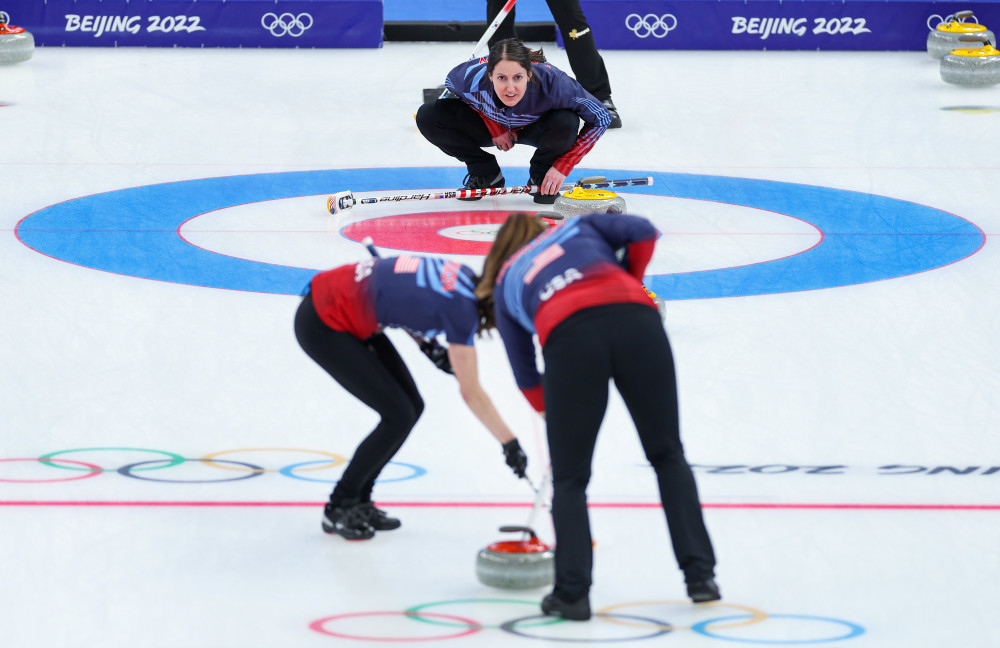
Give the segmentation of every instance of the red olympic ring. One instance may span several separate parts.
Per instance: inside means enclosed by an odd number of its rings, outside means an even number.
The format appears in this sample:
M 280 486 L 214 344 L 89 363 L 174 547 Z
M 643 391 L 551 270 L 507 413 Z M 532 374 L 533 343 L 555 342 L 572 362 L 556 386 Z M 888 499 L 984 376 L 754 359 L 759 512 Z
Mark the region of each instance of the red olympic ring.
M 434 641 L 458 638 L 479 632 L 483 628 L 480 624 L 472 620 L 452 615 L 421 612 L 394 612 L 371 612 L 347 613 L 323 618 L 313 622 L 309 625 L 310 629 L 331 636 L 346 639 L 393 642 Z M 380 637 L 353 635 L 335 632 L 324 627 L 326 623 L 341 619 L 371 616 L 397 616 L 412 617 L 426 616 L 443 618 L 463 623 L 466 627 L 454 634 L 423 637 Z
M 25 461 L 36 462 L 51 466 L 52 462 L 61 462 L 74 464 L 85 467 L 91 471 L 81 475 L 58 479 L 0 479 L 0 482 L 13 483 L 37 483 L 60 482 L 76 480 L 97 476 L 103 472 L 102 468 L 93 464 L 77 461 L 61 459 L 19 458 L 1 458 L 0 462 L 6 462 Z

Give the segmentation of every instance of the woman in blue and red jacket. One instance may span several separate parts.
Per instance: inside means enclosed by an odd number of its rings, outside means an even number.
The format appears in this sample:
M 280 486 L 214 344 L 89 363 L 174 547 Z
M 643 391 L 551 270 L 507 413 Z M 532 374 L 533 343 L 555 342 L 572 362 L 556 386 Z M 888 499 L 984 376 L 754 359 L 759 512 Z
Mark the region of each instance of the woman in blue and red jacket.
M 468 171 L 464 187 L 468 189 L 503 187 L 505 181 L 496 157 L 481 148 L 494 146 L 501 151 L 510 150 L 516 142 L 537 147 L 530 161 L 528 184 L 540 186 L 534 202 L 552 204 L 563 181 L 608 128 L 612 119 L 606 107 L 575 80 L 546 61 L 540 50 L 532 50 L 516 39 L 507 39 L 494 44 L 487 58 L 472 60 L 457 66 L 448 74 L 445 86 L 460 102 L 452 98 L 440 99 L 422 105 L 416 114 L 417 126 L 422 134 L 445 153 L 464 162 Z
M 469 267 L 443 258 L 404 255 L 399 257 L 368 259 L 316 274 L 296 312 L 294 328 L 297 340 L 305 353 L 349 392 L 380 415 L 380 421 L 370 434 L 361 442 L 326 504 L 322 525 L 324 531 L 352 540 L 370 539 L 375 532 L 399 528 L 400 522 L 372 504 L 372 490 L 377 477 L 403 444 L 423 411 L 424 403 L 411 374 L 384 329 L 401 328 L 422 341 L 421 347 L 439 368 L 455 375 L 463 400 L 475 416 L 502 445 L 507 464 L 520 477 L 524 477 L 527 459 L 512 431 L 508 428 L 479 382 L 474 340 L 483 323 L 483 307 L 473 293 L 479 279 Z M 449 343 L 442 354 L 424 350 L 440 335 Z
M 547 230 L 536 215 L 511 214 L 499 231 L 485 262 L 476 294 L 493 311 L 484 328 L 495 327 L 501 335 L 518 386 L 534 408 L 545 416 L 553 479 L 552 515 L 556 538 L 554 591 L 542 600 L 543 613 L 576 620 L 590 619 L 589 595 L 592 567 L 592 546 L 586 496 L 596 439 L 608 402 L 608 380 L 613 380 L 636 426 L 646 457 L 654 468 L 676 558 L 684 574 L 689 596 L 697 603 L 721 598 L 714 580 L 715 555 L 702 515 L 695 481 L 680 440 L 676 380 L 671 349 L 658 311 L 640 281 L 651 257 L 658 232 L 648 220 L 630 215 L 594 214 L 565 220 Z M 536 334 L 542 350 L 544 375 L 538 371 L 533 338 Z

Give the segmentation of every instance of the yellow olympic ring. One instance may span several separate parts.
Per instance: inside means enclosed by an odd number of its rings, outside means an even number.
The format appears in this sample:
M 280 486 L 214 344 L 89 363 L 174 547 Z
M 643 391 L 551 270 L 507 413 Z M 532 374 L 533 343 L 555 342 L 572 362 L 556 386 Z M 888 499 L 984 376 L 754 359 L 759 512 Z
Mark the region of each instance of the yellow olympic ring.
M 698 609 L 724 607 L 733 608 L 750 614 L 752 618 L 719 626 L 718 629 L 729 629 L 759 623 L 767 619 L 768 615 L 766 612 L 747 606 L 737 604 L 716 601 L 697 605 Z M 645 601 L 617 604 L 605 607 L 595 613 L 606 613 L 626 607 L 653 605 L 675 605 L 687 607 L 691 606 L 690 601 L 676 600 L 667 600 L 663 601 Z M 632 627 L 646 627 L 653 624 L 642 624 L 621 619 L 611 616 L 601 618 L 611 623 L 615 623 Z M 669 624 L 655 624 L 659 629 L 688 630 L 692 627 Z
M 245 449 L 225 450 L 205 455 L 200 459 L 208 465 L 225 470 L 247 471 L 241 468 L 222 465 L 211 460 L 220 456 L 220 455 L 243 452 L 261 452 L 282 451 L 299 452 L 317 454 L 332 458 L 331 462 L 308 468 L 302 468 L 299 470 L 306 471 L 320 470 L 338 466 L 347 462 L 347 458 L 336 454 L 318 450 L 287 448 L 249 448 Z M 248 471 L 257 473 L 262 472 L 279 472 L 279 470 L 267 469 L 255 470 Z

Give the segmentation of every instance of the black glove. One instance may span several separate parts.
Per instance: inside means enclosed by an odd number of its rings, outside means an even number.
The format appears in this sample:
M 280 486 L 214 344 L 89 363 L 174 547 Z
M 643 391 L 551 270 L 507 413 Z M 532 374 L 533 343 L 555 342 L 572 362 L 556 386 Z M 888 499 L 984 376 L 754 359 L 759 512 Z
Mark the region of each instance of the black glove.
M 420 341 L 420 349 L 432 362 L 437 368 L 448 374 L 454 374 L 448 354 L 447 348 L 443 346 L 433 339 L 429 340 Z
M 516 438 L 513 440 L 502 445 L 503 451 L 506 458 L 506 463 L 519 478 L 526 478 L 527 457 Z

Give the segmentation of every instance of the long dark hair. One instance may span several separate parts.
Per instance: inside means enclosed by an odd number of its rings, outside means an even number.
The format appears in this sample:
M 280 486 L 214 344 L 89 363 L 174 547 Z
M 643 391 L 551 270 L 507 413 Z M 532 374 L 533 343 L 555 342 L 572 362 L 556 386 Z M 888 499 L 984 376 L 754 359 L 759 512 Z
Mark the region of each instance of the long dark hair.
M 546 61 L 542 48 L 535 50 L 530 49 L 520 40 L 516 38 L 509 38 L 497 42 L 490 49 L 486 71 L 487 75 L 491 76 L 496 65 L 501 61 L 506 60 L 515 62 L 521 65 L 533 79 L 532 64 Z
M 498 274 L 504 263 L 517 251 L 544 231 L 546 227 L 539 216 L 517 211 L 509 215 L 499 230 L 484 262 L 483 272 L 476 286 L 475 294 L 479 300 L 480 318 L 480 331 L 492 329 L 496 327 L 494 290 Z

